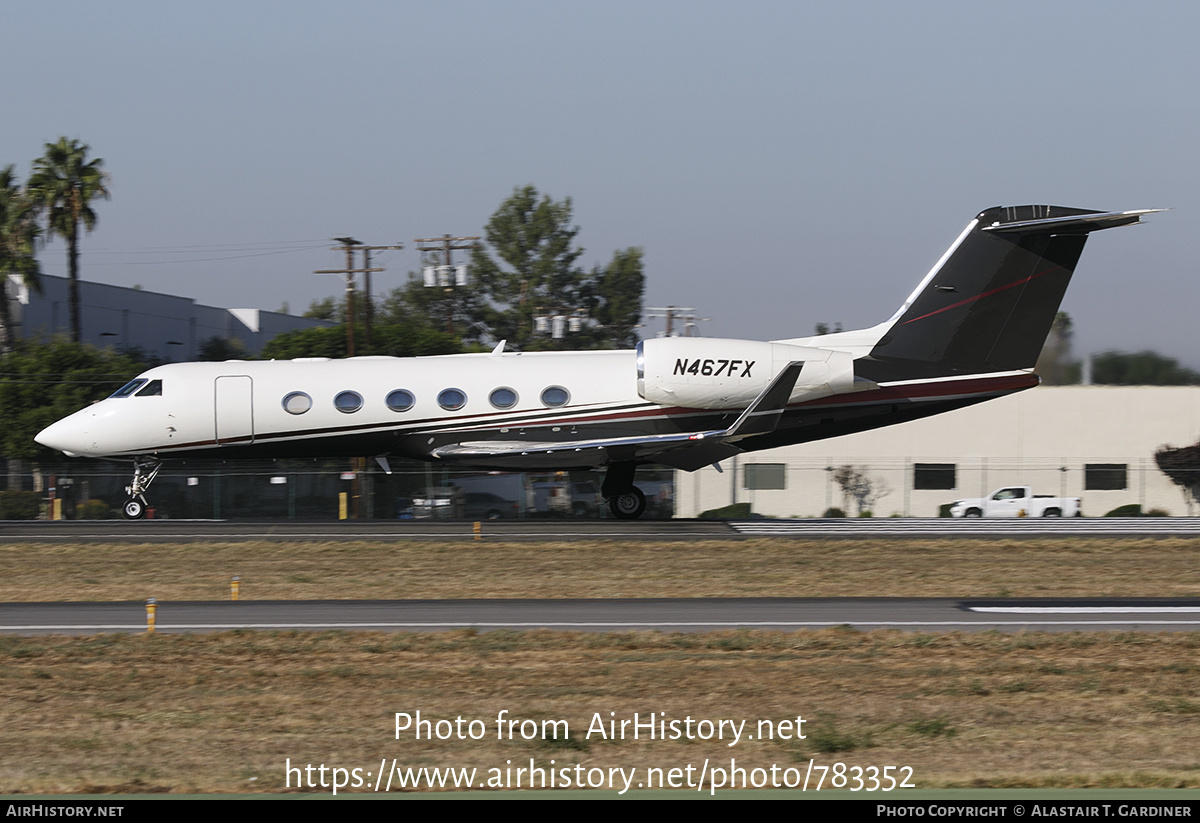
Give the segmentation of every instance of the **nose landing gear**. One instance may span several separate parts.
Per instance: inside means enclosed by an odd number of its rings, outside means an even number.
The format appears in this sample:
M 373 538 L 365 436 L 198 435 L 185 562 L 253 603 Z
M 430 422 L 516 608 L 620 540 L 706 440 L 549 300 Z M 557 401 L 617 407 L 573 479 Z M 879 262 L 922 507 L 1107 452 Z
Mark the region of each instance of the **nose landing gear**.
M 145 516 L 147 504 L 144 494 L 157 475 L 162 465 L 162 461 L 153 457 L 135 457 L 134 462 L 134 476 L 130 485 L 124 488 L 129 497 L 123 505 L 123 513 L 127 519 L 140 519 Z

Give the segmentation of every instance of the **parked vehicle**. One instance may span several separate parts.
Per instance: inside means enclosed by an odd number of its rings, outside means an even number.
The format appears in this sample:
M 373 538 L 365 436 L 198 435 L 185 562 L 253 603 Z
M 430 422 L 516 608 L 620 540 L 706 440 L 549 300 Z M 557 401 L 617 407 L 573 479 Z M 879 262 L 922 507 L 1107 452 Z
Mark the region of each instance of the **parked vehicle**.
M 461 509 L 461 491 L 451 487 L 430 487 L 418 491 L 412 499 L 411 516 L 417 519 L 424 519 L 428 518 L 443 519 L 453 518 L 462 515 L 457 513 L 455 509 Z M 403 511 L 399 514 L 403 520 Z
M 464 517 L 471 520 L 492 520 L 504 518 L 514 518 L 519 516 L 519 506 L 517 501 L 509 500 L 488 492 L 466 492 Z
M 986 498 L 973 498 L 957 500 L 952 505 L 950 511 L 952 517 L 1058 517 L 1082 515 L 1080 498 L 1062 498 L 1033 494 L 1030 486 L 1012 486 L 998 489 Z

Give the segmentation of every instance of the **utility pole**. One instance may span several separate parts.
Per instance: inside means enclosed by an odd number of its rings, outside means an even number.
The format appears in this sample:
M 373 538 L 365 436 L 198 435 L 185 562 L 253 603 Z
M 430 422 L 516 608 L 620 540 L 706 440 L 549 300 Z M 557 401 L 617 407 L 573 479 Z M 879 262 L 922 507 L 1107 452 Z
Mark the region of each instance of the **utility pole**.
M 370 274 L 374 272 L 383 272 L 385 268 L 371 268 L 370 263 L 370 252 L 376 250 L 399 250 L 404 248 L 401 244 L 386 246 L 366 246 L 350 236 L 332 238 L 342 245 L 333 249 L 343 248 L 346 255 L 346 268 L 339 270 L 315 270 L 314 274 L 340 274 L 345 276 L 347 353 L 348 358 L 355 356 L 355 336 L 354 331 L 356 316 L 354 293 L 354 274 L 364 273 L 366 321 L 365 340 L 367 347 L 371 345 L 371 327 L 373 320 L 373 306 L 371 300 L 371 291 Z M 361 249 L 364 253 L 364 266 L 359 269 L 354 268 L 353 256 L 355 251 Z
M 372 341 L 371 328 L 373 317 L 373 308 L 371 300 L 370 273 L 384 271 L 384 268 L 371 268 L 370 263 L 370 252 L 374 250 L 403 249 L 403 245 L 385 246 L 367 246 L 348 236 L 333 238 L 345 252 L 346 258 L 345 268 L 340 270 L 315 270 L 315 274 L 340 274 L 345 276 L 346 304 L 346 339 L 347 357 L 355 357 L 355 341 L 354 330 L 356 314 L 354 296 L 354 275 L 360 273 L 364 275 L 366 314 L 365 342 L 369 350 Z M 360 478 L 365 468 L 365 460 L 361 457 L 351 458 L 353 475 L 351 492 L 352 504 L 351 515 L 352 519 L 360 519 L 361 511 L 361 496 Z M 359 249 L 364 251 L 364 266 L 360 269 L 354 269 L 354 252 Z
M 689 337 L 696 337 L 696 324 L 698 320 L 704 321 L 711 318 L 698 318 L 694 313 L 696 308 L 668 306 L 666 307 L 647 307 L 645 316 L 647 319 L 661 317 L 666 318 L 666 329 L 665 334 L 659 336 L 672 337 L 678 336 Z M 683 330 L 682 334 L 677 333 L 674 328 L 676 319 L 683 321 Z M 655 312 L 664 312 L 659 315 Z
M 369 350 L 373 343 L 372 333 L 374 314 L 371 285 L 371 272 L 385 270 L 381 268 L 371 268 L 370 263 L 371 252 L 382 250 L 401 250 L 405 247 L 401 244 L 383 246 L 372 246 L 360 245 L 359 248 L 363 251 L 364 295 L 366 301 L 365 312 L 365 343 Z
M 448 272 L 453 267 L 452 250 L 471 250 L 475 248 L 480 237 L 474 236 L 453 237 L 447 234 L 439 238 L 418 238 L 413 241 L 417 243 L 437 244 L 416 247 L 421 252 L 442 252 L 442 264 Z M 427 276 L 425 285 L 431 287 L 440 285 L 446 295 L 451 295 L 456 285 L 465 285 L 465 278 L 448 278 L 439 283 L 436 275 L 432 284 Z M 448 333 L 454 334 L 453 311 L 453 301 L 447 299 L 446 312 L 446 328 Z M 454 245 L 458 243 L 467 245 Z

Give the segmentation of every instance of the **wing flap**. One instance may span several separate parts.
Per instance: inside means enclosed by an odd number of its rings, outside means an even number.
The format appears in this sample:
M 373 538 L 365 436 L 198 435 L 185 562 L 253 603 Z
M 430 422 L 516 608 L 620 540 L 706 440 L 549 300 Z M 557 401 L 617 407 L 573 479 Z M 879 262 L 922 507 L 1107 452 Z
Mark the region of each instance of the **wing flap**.
M 557 458 L 569 456 L 571 462 L 592 462 L 596 465 L 614 462 L 652 458 L 676 468 L 692 471 L 740 452 L 735 442 L 743 437 L 771 432 L 776 428 L 803 367 L 803 362 L 790 362 L 771 382 L 728 429 L 697 432 L 632 436 L 570 441 L 505 441 L 495 440 L 467 441 L 441 446 L 430 452 L 433 458 L 462 462 L 499 460 L 518 457 L 550 464 Z M 585 461 L 588 452 L 594 453 L 592 461 Z

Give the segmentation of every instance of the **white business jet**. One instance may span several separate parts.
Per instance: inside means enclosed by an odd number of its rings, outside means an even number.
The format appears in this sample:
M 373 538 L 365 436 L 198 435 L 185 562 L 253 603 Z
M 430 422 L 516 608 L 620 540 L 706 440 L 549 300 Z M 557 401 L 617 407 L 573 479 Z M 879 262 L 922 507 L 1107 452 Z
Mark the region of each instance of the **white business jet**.
M 832 437 L 929 416 L 1036 386 L 1033 369 L 1089 232 L 1135 223 L 1154 210 L 1100 212 L 1053 206 L 992 207 L 976 216 L 890 319 L 869 329 L 766 342 L 707 338 L 646 339 L 632 351 L 522 353 L 505 351 L 503 341 L 490 353 L 407 358 L 378 357 L 172 364 L 150 369 L 107 398 L 40 431 L 35 440 L 71 456 L 133 459 L 134 473 L 124 510 L 131 519 L 145 514 L 147 489 L 168 457 L 272 458 L 372 455 L 386 472 L 393 456 L 495 470 L 604 469 L 603 494 L 617 518 L 635 519 L 645 511 L 645 495 L 633 485 L 636 466 L 654 462 L 690 472 L 737 454 Z

